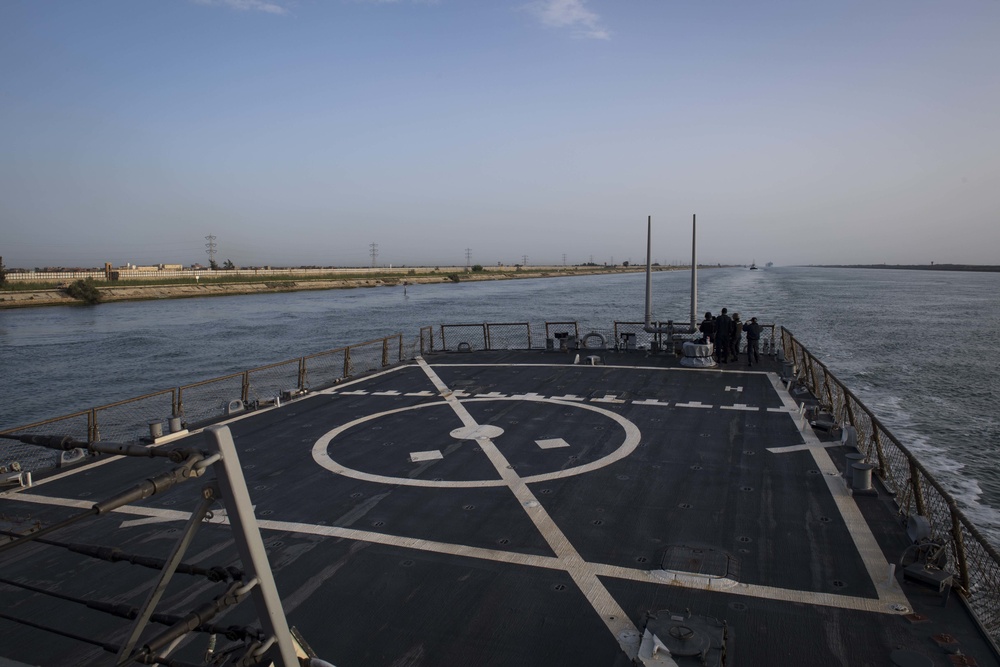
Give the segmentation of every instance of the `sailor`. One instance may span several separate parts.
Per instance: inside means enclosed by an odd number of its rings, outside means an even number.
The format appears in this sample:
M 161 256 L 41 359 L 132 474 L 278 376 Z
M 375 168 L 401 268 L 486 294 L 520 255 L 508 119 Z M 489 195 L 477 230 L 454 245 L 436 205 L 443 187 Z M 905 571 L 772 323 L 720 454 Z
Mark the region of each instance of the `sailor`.
M 702 344 L 710 343 L 714 340 L 715 332 L 715 324 L 714 319 L 710 311 L 705 313 L 705 318 L 699 327 L 699 331 L 703 334 L 701 341 L 698 341 Z
M 742 327 L 743 323 L 740 319 L 739 313 L 734 313 L 732 316 L 732 322 L 730 338 L 730 353 L 733 361 L 738 361 L 740 343 L 742 336 Z
M 715 349 L 717 354 L 719 363 L 727 363 L 730 349 L 730 337 L 732 325 L 732 321 L 728 313 L 727 308 L 722 308 L 721 313 L 716 319 L 715 323 L 716 329 L 716 345 Z
M 747 340 L 747 346 L 748 366 L 752 366 L 755 361 L 759 364 L 759 356 L 758 349 L 761 327 L 757 322 L 757 317 L 752 317 L 749 323 L 743 326 L 743 331 L 746 332 Z

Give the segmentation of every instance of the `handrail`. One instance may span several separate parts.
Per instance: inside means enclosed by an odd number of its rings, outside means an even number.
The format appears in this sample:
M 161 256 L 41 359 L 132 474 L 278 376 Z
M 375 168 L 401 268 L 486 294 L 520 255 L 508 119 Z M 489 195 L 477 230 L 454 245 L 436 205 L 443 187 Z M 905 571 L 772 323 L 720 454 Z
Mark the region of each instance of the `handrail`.
M 790 331 L 782 327 L 781 334 L 785 356 L 794 361 L 796 375 L 816 397 L 826 395 L 829 409 L 841 404 L 840 417 L 858 432 L 858 447 L 868 460 L 878 461 L 874 471 L 887 490 L 894 495 L 900 516 L 907 518 L 915 513 L 929 521 L 935 539 L 947 544 L 950 562 L 955 566 L 956 587 L 994 642 L 1000 642 L 1000 553 L 958 507 L 958 503 L 931 473 L 861 400 L 834 375 L 825 364 L 805 348 Z
M 146 435 L 150 422 L 205 412 L 210 415 L 221 417 L 224 413 L 223 405 L 238 397 L 245 403 L 248 401 L 254 374 L 294 365 L 294 377 L 288 372 L 289 388 L 293 385 L 299 391 L 305 391 L 310 360 L 316 362 L 333 354 L 344 354 L 344 359 L 335 376 L 329 376 L 324 384 L 333 384 L 353 375 L 350 356 L 352 351 L 359 352 L 367 347 L 377 347 L 377 365 L 384 367 L 403 360 L 404 350 L 402 333 L 253 368 L 168 389 L 147 393 L 143 395 L 0 431 L 0 434 L 13 434 L 34 431 L 69 419 L 86 417 L 86 434 L 82 431 L 75 436 L 92 441 L 101 441 L 101 426 L 114 425 L 114 440 L 137 439 Z M 202 405 L 191 405 L 185 394 L 190 395 L 192 390 L 239 379 L 238 395 L 234 386 L 231 395 L 210 391 L 207 398 L 202 398 Z M 169 403 L 155 407 L 139 404 L 169 395 Z M 36 472 L 55 464 L 47 462 L 53 458 L 39 459 Z M 399 350 L 396 354 L 391 353 L 393 346 Z M 398 345 L 390 346 L 395 341 Z

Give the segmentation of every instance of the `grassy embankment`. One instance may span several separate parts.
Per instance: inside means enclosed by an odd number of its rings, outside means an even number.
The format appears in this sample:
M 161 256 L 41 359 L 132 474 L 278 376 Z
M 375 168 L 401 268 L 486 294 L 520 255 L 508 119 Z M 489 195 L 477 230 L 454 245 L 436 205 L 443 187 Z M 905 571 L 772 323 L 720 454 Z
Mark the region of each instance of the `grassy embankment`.
M 220 275 L 170 278 L 128 279 L 111 282 L 95 281 L 94 285 L 99 292 L 102 301 L 169 299 L 307 290 L 386 286 L 408 283 L 417 284 L 601 274 L 639 271 L 642 267 L 583 266 L 579 267 L 532 267 L 460 272 L 431 269 L 411 269 L 406 274 L 371 272 L 315 274 L 298 274 L 274 276 L 234 275 Z M 7 281 L 0 291 L 0 308 L 31 307 L 49 305 L 70 305 L 82 303 L 70 295 L 71 282 L 63 280 L 48 282 Z

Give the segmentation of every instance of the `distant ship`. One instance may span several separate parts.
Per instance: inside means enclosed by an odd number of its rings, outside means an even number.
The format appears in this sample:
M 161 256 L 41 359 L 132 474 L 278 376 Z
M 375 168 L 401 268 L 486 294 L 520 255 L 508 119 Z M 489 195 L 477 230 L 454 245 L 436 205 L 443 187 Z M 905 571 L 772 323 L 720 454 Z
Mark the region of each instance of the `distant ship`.
M 758 268 L 755 262 L 755 260 L 753 260 L 749 268 L 751 269 L 749 270 L 758 270 Z

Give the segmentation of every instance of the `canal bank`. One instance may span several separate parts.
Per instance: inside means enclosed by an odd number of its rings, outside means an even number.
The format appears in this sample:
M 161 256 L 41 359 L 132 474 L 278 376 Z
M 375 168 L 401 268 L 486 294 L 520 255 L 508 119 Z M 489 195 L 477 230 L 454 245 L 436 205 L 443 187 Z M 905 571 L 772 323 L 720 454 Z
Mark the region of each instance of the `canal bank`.
M 373 277 L 369 278 L 287 279 L 238 282 L 216 282 L 208 280 L 178 284 L 158 284 L 117 286 L 97 283 L 96 288 L 100 293 L 102 302 L 155 300 L 272 293 L 300 291 L 384 287 L 403 287 L 409 285 L 553 277 L 562 277 L 605 274 L 644 272 L 644 267 L 633 266 L 612 268 L 572 267 L 556 270 L 549 268 L 542 270 L 494 271 Z M 0 291 L 0 309 L 68 305 L 82 305 L 81 301 L 72 297 L 62 288 L 53 287 L 48 289 Z M 657 270 L 668 270 L 681 267 L 653 267 Z

